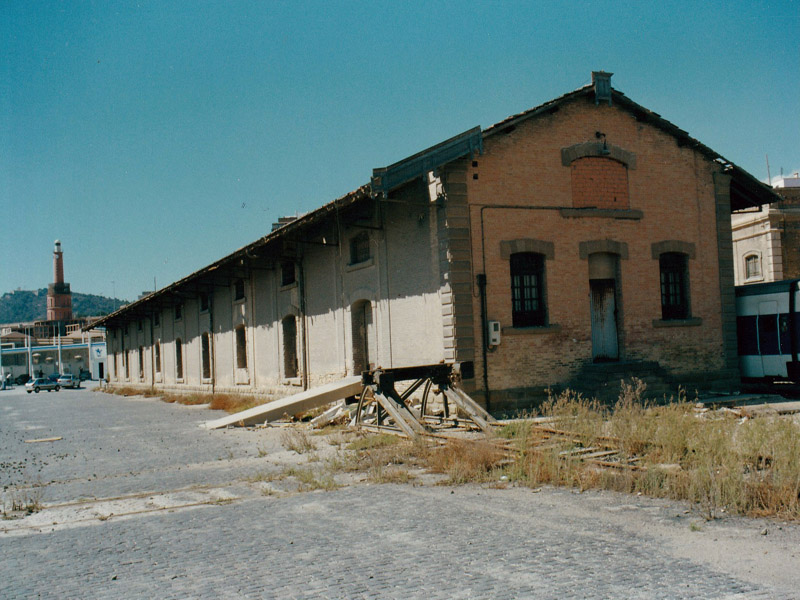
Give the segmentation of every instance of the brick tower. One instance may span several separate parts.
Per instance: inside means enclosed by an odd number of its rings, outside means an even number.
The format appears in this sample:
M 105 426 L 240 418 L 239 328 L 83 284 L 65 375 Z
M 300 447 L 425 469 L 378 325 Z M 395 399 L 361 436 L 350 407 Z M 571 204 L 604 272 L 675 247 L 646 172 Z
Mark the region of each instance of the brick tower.
M 63 255 L 60 241 L 56 239 L 53 258 L 54 282 L 48 285 L 47 306 L 47 321 L 68 321 L 72 319 L 72 309 L 70 285 L 64 282 Z

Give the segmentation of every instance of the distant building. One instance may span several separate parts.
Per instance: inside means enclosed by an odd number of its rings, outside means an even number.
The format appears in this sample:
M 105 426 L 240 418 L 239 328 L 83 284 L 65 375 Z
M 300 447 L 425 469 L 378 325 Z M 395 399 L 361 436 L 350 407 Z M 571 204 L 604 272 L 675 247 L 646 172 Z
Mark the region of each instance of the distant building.
M 780 201 L 743 210 L 732 215 L 735 277 L 737 285 L 777 281 L 800 278 L 800 176 L 796 174 L 790 178 L 784 178 L 774 186 L 776 192 L 780 197 Z
M 46 319 L 32 322 L 0 325 L 0 375 L 11 373 L 12 377 L 26 373 L 31 374 L 72 373 L 77 375 L 88 370 L 94 379 L 106 377 L 105 363 L 106 357 L 105 331 L 102 327 L 87 333 L 81 329 L 98 319 L 94 317 L 74 318 L 72 310 L 72 297 L 69 283 L 64 283 L 64 272 L 63 253 L 60 241 L 56 239 L 53 255 L 53 283 L 48 285 Z

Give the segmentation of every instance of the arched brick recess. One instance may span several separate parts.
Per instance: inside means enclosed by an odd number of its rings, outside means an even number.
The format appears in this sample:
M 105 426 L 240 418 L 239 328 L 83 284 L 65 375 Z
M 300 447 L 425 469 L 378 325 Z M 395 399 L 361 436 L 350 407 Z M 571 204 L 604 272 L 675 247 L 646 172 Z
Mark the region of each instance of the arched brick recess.
M 502 260 L 508 260 L 512 254 L 525 252 L 536 253 L 544 255 L 547 260 L 554 260 L 554 243 L 546 241 L 534 239 L 515 239 L 517 240 L 503 241 L 500 242 L 500 252 Z
M 617 146 L 605 144 L 598 142 L 586 142 L 561 149 L 562 166 L 569 166 L 576 160 L 587 157 L 600 157 L 613 159 L 625 165 L 629 169 L 636 170 L 636 155 Z
M 628 178 L 627 167 L 622 163 L 612 158 L 604 157 L 587 156 L 573 161 L 571 165 L 572 199 L 572 204 L 574 208 L 628 209 L 630 205 L 628 189 Z
M 608 253 L 617 254 L 622 259 L 628 259 L 629 256 L 627 243 L 610 240 L 598 240 L 579 242 L 579 255 L 581 259 L 588 259 L 590 254 L 599 253 Z
M 691 259 L 696 259 L 696 251 L 695 244 L 693 243 L 676 240 L 666 240 L 651 244 L 652 256 L 653 259 L 658 260 L 661 254 L 669 252 L 679 253 L 687 255 Z

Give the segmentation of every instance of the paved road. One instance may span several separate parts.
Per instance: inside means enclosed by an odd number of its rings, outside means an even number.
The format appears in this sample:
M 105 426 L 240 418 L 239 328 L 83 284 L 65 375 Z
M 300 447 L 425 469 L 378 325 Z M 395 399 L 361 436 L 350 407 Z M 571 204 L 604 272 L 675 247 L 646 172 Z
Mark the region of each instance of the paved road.
M 252 474 L 278 471 L 280 463 L 306 461 L 282 449 L 278 435 L 262 431 L 204 431 L 196 425 L 218 415 L 206 410 L 77 390 L 27 396 L 16 391 L 0 393 L 0 452 L 4 495 L 41 493 L 46 509 L 22 519 L 0 522 L 0 595 L 4 598 L 690 598 L 800 598 L 800 532 L 795 525 L 730 518 L 705 524 L 684 505 L 606 493 L 577 494 L 567 490 L 492 489 L 476 487 L 354 485 L 331 492 L 263 494 L 265 483 L 252 481 Z M 57 442 L 24 443 L 46 437 L 63 437 Z

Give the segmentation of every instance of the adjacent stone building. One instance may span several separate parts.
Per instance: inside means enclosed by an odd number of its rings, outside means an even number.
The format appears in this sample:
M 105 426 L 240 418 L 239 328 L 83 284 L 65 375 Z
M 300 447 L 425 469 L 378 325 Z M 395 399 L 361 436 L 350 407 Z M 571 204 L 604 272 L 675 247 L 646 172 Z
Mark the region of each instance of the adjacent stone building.
M 388 167 L 374 170 L 370 183 L 298 219 L 284 223 L 264 237 L 205 268 L 106 317 L 97 324 L 108 327 L 109 369 L 113 383 L 183 391 L 285 393 L 372 368 L 447 362 L 462 363 L 466 391 L 495 411 L 528 406 L 551 388 L 573 386 L 591 393 L 619 383 L 620 376 L 637 374 L 665 391 L 677 384 L 730 387 L 738 384 L 730 212 L 775 201 L 773 191 L 674 125 L 611 88 L 609 73 L 597 72 L 591 84 L 483 130 L 477 127 Z
M 777 202 L 747 209 L 732 216 L 736 285 L 742 285 L 800 278 L 800 177 L 797 173 L 793 177 L 781 179 L 775 186 L 775 191 L 781 199 Z

